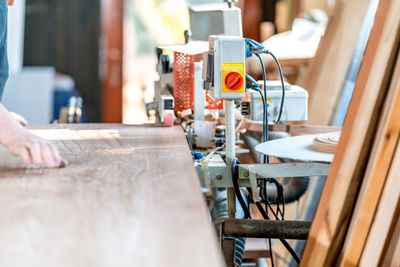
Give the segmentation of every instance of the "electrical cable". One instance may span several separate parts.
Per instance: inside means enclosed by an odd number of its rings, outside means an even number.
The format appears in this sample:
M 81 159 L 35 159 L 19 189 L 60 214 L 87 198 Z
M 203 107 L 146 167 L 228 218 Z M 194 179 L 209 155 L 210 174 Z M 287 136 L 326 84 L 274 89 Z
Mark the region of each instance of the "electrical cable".
M 300 259 L 299 257 L 289 244 L 285 239 L 279 239 L 281 242 L 289 252 L 298 264 L 300 263 Z M 260 212 L 264 219 L 269 220 L 270 220 L 269 216 L 268 216 L 263 208 L 259 202 L 257 202 L 255 203 Z
M 280 76 L 282 89 L 282 93 L 280 106 L 280 110 L 277 118 L 275 122 L 275 124 L 278 124 L 280 122 L 283 111 L 284 104 L 285 100 L 285 91 L 283 75 L 282 70 L 280 64 L 278 60 L 272 52 L 268 50 L 265 51 L 265 52 L 270 55 L 274 60 L 278 68 Z
M 279 112 L 274 124 L 278 124 L 281 120 L 285 99 L 285 88 L 282 70 L 280 64 L 275 55 L 259 43 L 251 39 L 246 38 L 245 43 L 249 46 L 249 50 L 245 50 L 248 58 L 253 54 L 255 54 L 259 60 L 263 71 L 264 91 L 264 96 L 259 88 L 256 89 L 260 94 L 263 101 L 263 140 L 265 143 L 268 139 L 268 111 L 266 77 L 266 72 L 264 64 L 260 55 L 260 53 L 265 53 L 270 55 L 274 59 L 279 71 L 282 89 L 282 93 Z M 281 219 L 284 220 L 285 210 L 285 201 L 283 193 L 283 186 L 275 179 L 270 178 L 264 180 L 264 186 L 260 192 L 262 200 L 265 204 L 265 211 L 260 202 L 255 203 L 257 207 L 264 219 L 269 220 L 268 209 L 269 208 L 276 219 L 279 220 L 279 214 L 281 215 Z M 274 183 L 277 188 L 277 196 L 276 201 L 277 210 L 275 212 L 268 200 L 267 191 L 267 182 Z M 298 256 L 285 239 L 279 239 L 290 253 L 297 263 L 300 263 L 300 259 Z M 268 239 L 270 248 L 271 265 L 274 267 L 273 254 L 272 252 L 271 239 Z M 268 157 L 264 156 L 263 162 L 269 163 Z M 253 198 L 251 189 L 249 190 L 249 197 Z M 249 79 L 254 84 L 255 86 L 255 79 Z M 282 211 L 280 206 L 282 200 Z
M 276 118 L 275 124 L 277 124 L 280 122 L 283 111 L 285 99 L 285 91 L 283 75 L 282 69 L 278 60 L 274 54 L 270 51 L 266 49 L 265 48 L 265 47 L 256 41 L 248 38 L 245 38 L 245 43 L 255 50 L 253 53 L 255 54 L 264 53 L 269 54 L 274 60 L 277 66 L 279 71 L 282 89 L 282 95 L 280 103 L 280 108 L 277 119 Z M 252 52 L 250 50 L 250 56 Z
M 243 218 L 247 219 L 247 218 L 251 219 L 251 215 L 250 214 L 249 209 L 244 200 L 241 193 L 238 182 L 238 177 L 237 164 L 240 164 L 237 158 L 234 158 L 232 162 L 231 172 L 232 178 L 232 182 L 234 187 L 235 193 L 236 196 L 245 214 L 245 217 Z
M 272 247 L 272 243 L 270 237 L 268 240 L 270 254 L 271 266 L 274 267 L 274 261 Z
M 265 101 L 263 103 L 264 109 L 263 107 L 264 112 L 263 117 L 263 142 L 267 142 L 268 140 L 268 106 L 267 99 L 268 101 L 267 93 L 266 76 L 266 72 L 264 64 L 260 55 L 259 54 L 255 54 L 258 58 L 260 62 L 262 69 L 263 74 L 264 90 L 264 97 Z M 269 161 L 268 156 L 264 155 L 263 158 L 263 163 L 269 163 Z

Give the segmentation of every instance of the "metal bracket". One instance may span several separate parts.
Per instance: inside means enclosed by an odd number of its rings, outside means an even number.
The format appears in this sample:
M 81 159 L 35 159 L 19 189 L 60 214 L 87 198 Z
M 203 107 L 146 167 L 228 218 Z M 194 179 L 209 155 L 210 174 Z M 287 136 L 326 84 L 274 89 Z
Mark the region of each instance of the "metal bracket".
M 257 182 L 255 167 L 253 166 L 249 166 L 249 178 L 250 184 L 253 194 L 253 198 L 254 202 L 260 202 L 261 200 L 258 189 Z
M 239 164 L 239 187 L 251 187 L 250 173 L 254 173 L 257 186 L 260 186 L 265 178 L 294 177 L 319 176 L 327 176 L 329 170 L 330 164 L 324 163 L 279 163 L 275 164 Z M 211 181 L 210 183 L 211 187 L 220 188 L 233 187 L 232 180 L 229 169 L 219 155 L 214 155 L 219 157 L 219 160 L 209 160 L 208 165 Z M 254 176 L 253 178 L 252 177 L 254 183 Z

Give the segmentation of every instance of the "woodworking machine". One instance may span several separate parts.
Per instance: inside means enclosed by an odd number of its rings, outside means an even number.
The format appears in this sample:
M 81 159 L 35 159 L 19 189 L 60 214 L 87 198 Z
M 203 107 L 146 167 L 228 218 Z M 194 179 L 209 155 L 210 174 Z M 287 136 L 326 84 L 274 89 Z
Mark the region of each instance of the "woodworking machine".
M 209 37 L 209 51 L 203 54 L 203 71 L 204 89 L 210 92 L 211 96 L 219 100 L 224 100 L 225 126 L 225 158 L 220 154 L 214 153 L 210 154 L 196 167 L 204 186 L 218 189 L 216 195 L 218 208 L 221 199 L 227 199 L 227 219 L 220 224 L 222 236 L 226 235 L 239 238 L 250 237 L 246 229 L 255 227 L 256 221 L 248 220 L 240 220 L 228 221 L 236 218 L 247 218 L 243 213 L 246 205 L 240 189 L 245 187 L 251 190 L 251 197 L 256 204 L 262 201 L 260 194 L 262 188 L 266 188 L 268 182 L 273 178 L 290 177 L 293 181 L 297 177 L 326 176 L 329 168 L 329 163 L 323 162 L 299 162 L 293 163 L 289 161 L 282 163 L 239 164 L 236 158 L 237 132 L 235 115 L 237 114 L 236 103 L 241 102 L 241 112 L 250 119 L 264 122 L 264 107 L 268 116 L 267 123 L 273 123 L 277 115 L 281 121 L 290 120 L 306 120 L 308 95 L 304 89 L 286 83 L 275 81 L 268 82 L 264 79 L 262 83 L 253 81 L 251 77 L 246 75 L 246 57 L 251 56 L 252 50 L 261 53 L 265 50 L 262 46 L 242 37 L 213 35 Z M 296 261 L 300 262 L 299 258 L 283 238 L 305 239 L 306 234 L 302 237 L 288 234 L 293 226 L 285 222 L 275 221 L 274 225 L 280 224 L 285 225 L 277 236 L 262 233 L 269 230 L 265 227 L 271 227 L 266 224 L 260 227 L 257 237 L 271 238 L 278 237 L 282 243 L 291 253 Z M 237 251 L 238 247 L 245 240 L 232 240 L 228 238 L 221 240 L 225 257 L 229 265 L 241 265 L 240 257 L 232 257 Z M 305 228 L 301 221 L 297 230 L 301 229 L 302 233 L 308 233 L 309 225 Z M 226 195 L 218 198 L 219 190 L 226 187 Z M 228 227 L 236 228 L 233 232 L 228 232 Z M 277 186 L 275 192 L 284 191 Z M 253 90 L 249 90 L 250 86 Z
M 238 192 L 237 187 L 245 187 L 251 189 L 253 200 L 257 203 L 261 202 L 260 189 L 272 178 L 289 177 L 293 179 L 311 176 L 327 176 L 329 162 L 293 162 L 286 160 L 280 163 L 239 164 L 236 158 L 237 150 L 235 146 L 241 142 L 240 131 L 237 122 L 245 119 L 263 124 L 263 129 L 279 121 L 307 121 L 308 95 L 304 89 L 281 81 L 256 81 L 246 74 L 246 58 L 263 53 L 270 53 L 279 65 L 275 57 L 257 42 L 242 37 L 241 22 L 238 18 L 234 24 L 232 18 L 240 15 L 240 10 L 231 7 L 218 10 L 212 9 L 208 10 L 196 7 L 190 9 L 191 26 L 194 31 L 192 35 L 204 40 L 204 34 L 209 35 L 208 42 L 202 41 L 190 40 L 190 31 L 185 32 L 187 43 L 179 46 L 161 47 L 157 50 L 158 60 L 157 71 L 160 77 L 155 86 L 155 101 L 151 108 L 157 110 L 159 121 L 165 125 L 180 124 L 184 128 L 191 149 L 197 148 L 205 157 L 199 156 L 194 152 L 196 169 L 206 192 L 212 193 L 218 211 L 214 223 L 219 227 L 223 225 L 233 231 L 231 221 L 224 223 L 226 211 L 228 219 L 245 218 L 237 203 Z M 225 24 L 218 28 L 220 32 L 203 33 L 205 29 L 217 31 L 217 28 L 203 27 L 198 23 L 207 17 Z M 222 247 L 231 247 L 224 251 L 225 257 L 231 259 L 235 249 L 225 242 L 243 242 L 239 240 L 221 239 Z M 167 55 L 166 50 L 173 51 L 173 60 Z M 220 117 L 225 117 L 224 123 L 218 124 Z M 238 224 L 252 224 L 251 219 Z M 246 237 L 245 233 L 238 236 Z M 268 237 L 262 234 L 258 237 Z M 228 266 L 232 263 L 228 259 Z
M 232 163 L 236 155 L 236 131 L 235 108 L 235 101 L 241 102 L 246 97 L 246 81 L 245 62 L 247 46 L 244 38 L 240 37 L 224 36 L 210 36 L 210 50 L 204 54 L 203 71 L 204 88 L 210 91 L 212 96 L 218 99 L 224 100 L 226 142 L 226 157 L 225 162 L 220 155 L 214 154 L 210 159 L 208 165 L 210 186 L 219 188 L 221 187 L 233 187 L 231 172 Z M 326 175 L 329 164 L 315 163 L 302 163 L 290 164 L 287 163 L 283 164 L 238 164 L 239 184 L 246 187 L 260 184 L 262 178 L 317 176 Z M 285 102 L 284 109 L 282 120 L 302 120 L 307 119 L 307 106 L 308 96 L 305 90 L 297 86 L 293 86 L 286 83 L 285 88 L 287 98 Z M 280 106 L 279 101 L 283 94 L 277 91 L 283 88 L 277 84 L 277 80 L 267 83 L 267 99 L 270 109 L 268 109 L 270 121 L 271 124 Z M 250 90 L 251 99 L 247 100 L 253 111 L 249 112 L 249 117 L 254 120 L 262 121 L 262 104 L 259 94 L 253 90 Z M 252 192 L 257 192 L 256 187 Z M 231 209 L 231 216 L 234 212 Z

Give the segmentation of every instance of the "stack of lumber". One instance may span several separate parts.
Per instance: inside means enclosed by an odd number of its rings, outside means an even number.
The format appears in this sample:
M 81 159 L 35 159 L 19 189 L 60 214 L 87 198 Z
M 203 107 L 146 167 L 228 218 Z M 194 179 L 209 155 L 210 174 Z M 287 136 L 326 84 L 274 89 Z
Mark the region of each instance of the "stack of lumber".
M 400 156 L 400 56 L 399 52 L 400 28 L 400 18 L 397 13 L 400 8 L 400 0 L 380 1 L 371 33 L 357 80 L 334 160 L 331 166 L 304 252 L 301 266 L 400 266 L 400 259 Z

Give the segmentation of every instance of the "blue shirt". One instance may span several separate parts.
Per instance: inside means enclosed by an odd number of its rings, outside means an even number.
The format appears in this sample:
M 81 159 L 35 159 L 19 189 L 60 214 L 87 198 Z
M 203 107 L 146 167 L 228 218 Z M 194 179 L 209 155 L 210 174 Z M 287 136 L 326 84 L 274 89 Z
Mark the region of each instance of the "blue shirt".
M 0 102 L 2 99 L 5 85 L 8 78 L 9 72 L 8 60 L 7 53 L 7 24 L 8 10 L 7 1 L 5 0 L 0 0 Z

